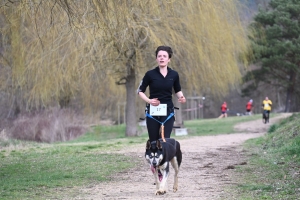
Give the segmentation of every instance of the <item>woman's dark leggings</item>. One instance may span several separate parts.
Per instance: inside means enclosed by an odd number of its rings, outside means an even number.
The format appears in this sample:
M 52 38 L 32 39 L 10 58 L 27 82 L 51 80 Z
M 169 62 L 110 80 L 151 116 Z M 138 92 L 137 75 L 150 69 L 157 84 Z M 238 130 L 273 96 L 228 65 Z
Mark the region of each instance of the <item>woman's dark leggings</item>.
M 167 116 L 152 116 L 157 120 L 147 117 L 146 120 L 147 126 L 150 142 L 155 141 L 161 138 L 160 131 L 161 123 L 160 123 L 155 120 L 161 121 L 159 122 L 164 122 L 170 114 L 172 112 L 174 112 L 173 109 L 168 109 Z M 164 137 L 166 138 L 170 138 L 170 137 L 173 127 L 175 119 L 175 117 L 173 116 L 164 123 Z

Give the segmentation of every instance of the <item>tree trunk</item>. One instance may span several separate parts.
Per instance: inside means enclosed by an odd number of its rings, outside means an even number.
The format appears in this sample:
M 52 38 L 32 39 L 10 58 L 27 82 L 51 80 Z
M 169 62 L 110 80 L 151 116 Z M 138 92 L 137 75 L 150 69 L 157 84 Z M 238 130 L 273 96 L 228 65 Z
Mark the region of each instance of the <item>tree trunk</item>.
M 294 93 L 293 95 L 295 84 L 295 80 L 296 76 L 294 75 L 296 74 L 292 69 L 290 72 L 289 84 L 288 86 L 286 99 L 285 112 L 291 112 L 291 102 L 293 98 Z
M 290 112 L 290 102 L 291 100 L 290 99 L 292 94 L 291 93 L 290 88 L 288 88 L 287 93 L 286 99 L 285 112 Z
M 137 136 L 138 134 L 137 129 L 136 110 L 136 101 L 135 84 L 136 80 L 135 73 L 134 69 L 132 67 L 128 66 L 129 75 L 127 76 L 126 81 L 126 114 L 125 112 L 126 118 L 126 136 Z

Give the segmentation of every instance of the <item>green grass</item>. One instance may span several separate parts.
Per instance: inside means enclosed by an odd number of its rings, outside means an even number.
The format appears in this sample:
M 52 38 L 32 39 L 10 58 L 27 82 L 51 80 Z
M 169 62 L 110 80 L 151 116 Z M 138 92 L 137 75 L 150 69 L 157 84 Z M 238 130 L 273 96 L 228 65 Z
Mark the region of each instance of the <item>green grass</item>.
M 126 156 L 112 152 L 130 145 L 140 144 L 146 141 L 147 134 L 145 133 L 138 137 L 125 137 L 125 125 L 118 126 L 100 126 L 94 127 L 92 131 L 74 140 L 66 142 L 59 142 L 52 144 L 45 144 L 26 141 L 14 140 L 6 140 L 0 143 L 0 199 L 55 199 L 70 198 L 79 194 L 78 188 L 85 187 L 107 181 L 111 179 L 111 174 L 125 171 L 141 163 L 140 159 L 134 162 Z
M 236 175 L 239 180 L 239 184 L 237 188 L 231 188 L 234 190 L 238 190 L 239 199 L 299 199 L 300 193 L 300 114 L 293 114 L 292 116 L 283 120 L 278 124 L 272 125 L 269 130 L 267 135 L 265 137 L 248 140 L 245 145 L 245 147 L 252 156 L 247 165 L 240 167 Z
M 72 141 L 49 144 L 45 144 L 25 141 L 7 140 L 0 144 L 0 199 L 59 199 L 77 197 L 81 192 L 77 188 L 87 187 L 102 183 L 110 180 L 111 171 L 116 173 L 126 171 L 134 166 L 143 164 L 141 160 L 137 160 L 136 163 L 129 162 L 130 159 L 122 154 L 113 153 L 129 145 L 144 144 L 148 137 L 146 130 L 139 137 L 125 137 L 125 125 L 119 125 L 117 126 L 98 126 L 93 128 L 92 131 Z M 185 124 L 189 131 L 189 135 L 181 138 L 199 135 L 211 135 L 232 133 L 234 124 L 246 121 L 261 118 L 260 114 L 255 116 L 239 117 L 229 117 L 225 119 L 211 119 L 187 121 Z M 291 157 L 294 151 L 298 151 L 297 148 L 288 147 Z M 242 186 L 246 188 L 251 188 L 251 184 Z
M 225 134 L 234 133 L 234 126 L 238 123 L 254 120 L 259 119 L 261 119 L 261 115 L 257 114 L 258 115 L 245 116 L 239 117 L 241 116 L 223 118 L 219 119 L 214 119 L 194 120 L 184 122 L 184 126 L 189 129 L 188 130 L 188 134 L 193 136 L 212 135 Z
M 77 186 L 81 186 L 105 181 L 109 180 L 109 174 L 122 171 L 134 166 L 137 163 L 128 162 L 128 157 L 115 154 L 107 154 L 97 151 L 97 146 L 86 145 L 80 146 L 55 146 L 48 148 L 43 148 L 29 149 L 25 151 L 13 151 L 7 156 L 1 157 L 0 172 L 0 194 L 1 199 L 33 199 L 37 196 L 39 197 L 35 199 L 53 198 L 52 194 L 63 195 L 66 189 L 71 190 Z
M 93 131 L 86 134 L 74 140 L 70 141 L 72 143 L 80 142 L 97 141 L 107 140 L 111 139 L 120 138 L 125 138 L 125 130 L 126 128 L 124 124 L 123 125 L 113 126 L 97 126 L 93 127 Z

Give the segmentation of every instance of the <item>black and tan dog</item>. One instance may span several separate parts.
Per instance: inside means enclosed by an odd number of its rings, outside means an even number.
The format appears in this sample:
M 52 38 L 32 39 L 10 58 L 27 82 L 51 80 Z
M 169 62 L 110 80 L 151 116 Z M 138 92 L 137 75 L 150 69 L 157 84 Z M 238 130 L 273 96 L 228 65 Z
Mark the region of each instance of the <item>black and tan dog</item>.
M 166 186 L 167 180 L 169 175 L 170 165 L 171 164 L 175 170 L 173 190 L 175 193 L 178 189 L 178 175 L 179 169 L 182 159 L 182 153 L 180 147 L 180 143 L 174 139 L 170 138 L 165 138 L 165 142 L 161 139 L 157 140 L 150 143 L 150 140 L 147 141 L 146 148 L 145 157 L 149 164 L 154 175 L 155 179 L 156 186 L 156 190 L 155 195 L 161 195 L 166 193 Z

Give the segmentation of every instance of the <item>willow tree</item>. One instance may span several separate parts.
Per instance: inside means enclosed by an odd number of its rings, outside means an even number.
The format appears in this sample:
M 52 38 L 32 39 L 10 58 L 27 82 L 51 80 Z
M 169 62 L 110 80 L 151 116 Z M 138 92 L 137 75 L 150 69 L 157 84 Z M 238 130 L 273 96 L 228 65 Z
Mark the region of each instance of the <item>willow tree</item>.
M 93 0 L 91 5 L 95 8 L 91 19 L 97 19 L 97 28 L 94 33 L 98 35 L 99 44 L 98 48 L 107 50 L 100 52 L 101 60 L 103 66 L 107 66 L 108 72 L 114 74 L 118 84 L 125 84 L 126 88 L 126 135 L 131 136 L 136 134 L 136 119 L 135 115 L 136 97 L 135 93 L 137 85 L 136 80 L 140 81 L 141 77 L 144 73 L 155 65 L 154 51 L 157 46 L 162 44 L 171 46 L 174 50 L 174 63 L 170 65 L 180 72 L 186 92 L 196 90 L 210 90 L 213 94 L 225 93 L 229 87 L 237 83 L 240 79 L 240 73 L 238 63 L 241 53 L 246 51 L 248 46 L 246 36 L 243 28 L 239 21 L 239 17 L 236 8 L 235 1 L 231 0 L 225 0 L 221 2 L 218 0 L 206 0 L 198 1 L 194 0 L 162 1 L 142 1 L 138 0 L 118 1 L 101 1 Z M 243 62 L 247 61 L 244 57 Z
M 1 28 L 2 38 L 1 60 L 0 86 L 1 90 L 10 94 L 11 98 L 15 104 L 21 104 L 15 107 L 23 106 L 25 110 L 42 108 L 60 104 L 61 108 L 67 106 L 71 99 L 80 99 L 84 105 L 92 104 L 97 105 L 102 104 L 104 108 L 107 103 L 99 100 L 98 96 L 100 96 L 112 99 L 111 91 L 120 93 L 119 89 L 112 87 L 114 80 L 103 73 L 97 57 L 92 46 L 97 43 L 92 32 L 81 27 L 80 24 L 73 21 L 71 27 L 68 13 L 58 1 L 8 1 L 3 3 L 0 12 L 2 26 Z M 81 28 L 87 30 L 82 32 Z
M 207 90 L 214 94 L 224 94 L 229 88 L 239 82 L 241 76 L 239 68 L 240 61 L 246 62 L 246 58 L 242 57 L 247 50 L 248 46 L 245 32 L 239 21 L 235 0 L 180 0 L 166 1 L 124 0 L 120 1 L 102 0 L 73 1 L 69 0 L 27 1 L 27 10 L 33 11 L 31 17 L 43 23 L 52 22 L 54 17 L 60 16 L 58 22 L 48 29 L 54 31 L 48 35 L 49 44 L 57 44 L 60 50 L 55 57 L 55 62 L 51 62 L 48 66 L 56 69 L 57 64 L 69 67 L 62 67 L 65 77 L 61 77 L 60 81 L 69 88 L 73 88 L 78 85 L 71 84 L 83 77 L 90 77 L 97 70 L 114 78 L 115 82 L 120 85 L 124 84 L 126 89 L 126 99 L 122 100 L 126 102 L 126 136 L 136 136 L 136 88 L 145 71 L 155 66 L 154 50 L 159 45 L 170 45 L 174 50 L 174 57 L 170 66 L 180 72 L 184 93 L 188 94 L 194 90 L 202 91 Z M 44 60 L 38 64 L 31 62 L 32 71 L 37 70 Z M 68 22 L 69 28 L 61 34 L 59 27 L 64 27 Z M 85 67 L 78 71 L 78 62 Z M 54 49 L 44 50 L 45 56 Z M 97 64 L 90 62 L 89 57 L 93 57 Z M 41 36 L 37 35 L 35 40 L 37 45 Z M 70 48 L 63 48 L 61 44 L 69 44 Z M 56 86 L 54 91 L 57 96 L 60 91 Z M 42 94 L 41 90 L 34 90 L 36 95 Z M 98 80 L 99 87 L 107 85 Z M 38 32 L 45 32 L 42 27 Z M 77 38 L 74 43 L 71 39 Z M 45 97 L 51 94 L 46 92 Z M 21 13 L 26 11 L 20 9 Z M 40 24 L 34 27 L 41 27 Z M 34 80 L 31 81 L 34 87 Z M 71 66 L 75 67 L 73 71 Z

